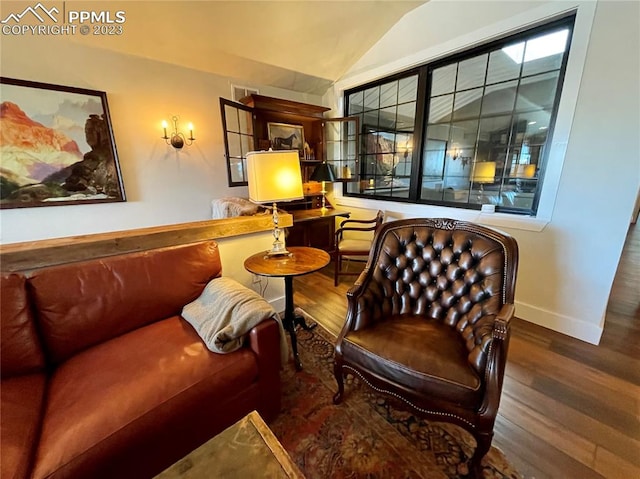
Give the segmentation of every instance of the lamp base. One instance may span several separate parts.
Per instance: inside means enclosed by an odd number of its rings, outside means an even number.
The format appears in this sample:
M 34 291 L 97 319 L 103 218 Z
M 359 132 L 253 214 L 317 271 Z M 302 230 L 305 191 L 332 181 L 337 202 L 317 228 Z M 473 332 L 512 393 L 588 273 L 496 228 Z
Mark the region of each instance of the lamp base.
M 272 249 L 265 252 L 265 258 L 269 257 L 280 256 L 292 256 L 292 253 L 287 250 L 284 243 L 277 238 L 272 245 Z
M 274 201 L 272 208 L 272 218 L 274 226 L 273 234 L 274 240 L 272 244 L 272 248 L 265 253 L 265 258 L 277 256 L 292 256 L 292 253 L 287 250 L 284 241 L 280 240 L 280 235 L 281 231 L 278 226 L 279 221 L 278 214 L 277 206 Z
M 278 251 L 270 250 L 265 252 L 264 257 L 265 258 L 277 257 L 286 256 L 290 257 L 294 254 L 290 252 L 289 251 L 285 249 L 282 251 Z

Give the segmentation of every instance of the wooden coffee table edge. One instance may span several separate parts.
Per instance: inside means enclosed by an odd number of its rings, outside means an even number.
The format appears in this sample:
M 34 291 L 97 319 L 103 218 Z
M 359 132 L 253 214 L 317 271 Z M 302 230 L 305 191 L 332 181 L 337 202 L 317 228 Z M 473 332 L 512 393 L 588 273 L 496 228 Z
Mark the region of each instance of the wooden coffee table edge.
M 247 418 L 262 437 L 274 456 L 282 467 L 287 476 L 293 479 L 305 479 L 303 474 L 273 433 L 266 424 L 258 412 L 254 410 L 248 414 Z

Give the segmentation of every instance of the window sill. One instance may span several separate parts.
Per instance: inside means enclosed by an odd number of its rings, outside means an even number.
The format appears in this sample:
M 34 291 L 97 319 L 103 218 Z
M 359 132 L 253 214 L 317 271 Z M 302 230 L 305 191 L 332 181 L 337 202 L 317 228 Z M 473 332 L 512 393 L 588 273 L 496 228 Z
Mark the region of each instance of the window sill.
M 335 196 L 332 203 L 344 207 L 360 208 L 373 210 L 378 209 L 385 211 L 386 221 L 406 218 L 431 217 L 442 217 L 473 222 L 497 228 L 505 228 L 537 232 L 542 231 L 550 221 L 549 219 L 501 213 L 483 213 L 479 211 L 438 206 L 395 202 L 379 200 L 373 200 L 351 197 Z

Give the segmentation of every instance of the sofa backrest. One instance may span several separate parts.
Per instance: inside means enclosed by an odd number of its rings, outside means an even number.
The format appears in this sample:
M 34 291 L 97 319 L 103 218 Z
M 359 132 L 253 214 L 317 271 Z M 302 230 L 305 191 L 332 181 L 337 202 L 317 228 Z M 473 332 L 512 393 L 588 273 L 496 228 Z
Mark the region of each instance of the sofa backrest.
M 156 321 L 180 314 L 183 306 L 197 298 L 210 280 L 221 275 L 221 263 L 217 244 L 213 240 L 197 243 L 126 254 L 46 268 L 35 272 L 28 280 L 34 302 L 35 311 L 49 361 L 58 364 L 81 350 Z
M 3 378 L 40 371 L 44 369 L 44 357 L 36 331 L 32 313 L 27 296 L 25 275 L 16 273 L 0 275 L 0 371 Z

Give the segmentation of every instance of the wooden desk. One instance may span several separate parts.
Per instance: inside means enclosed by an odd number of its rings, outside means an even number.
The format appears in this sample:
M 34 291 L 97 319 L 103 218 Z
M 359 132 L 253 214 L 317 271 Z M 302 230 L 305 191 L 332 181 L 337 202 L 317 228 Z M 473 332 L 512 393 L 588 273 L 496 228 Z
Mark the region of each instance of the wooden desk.
M 286 240 L 286 244 L 292 246 L 304 246 L 318 248 L 328 252 L 330 254 L 334 252 L 335 240 L 335 217 L 350 217 L 350 212 L 333 208 L 323 210 L 319 208 L 313 209 L 297 210 L 289 211 L 293 218 L 293 226 L 288 229 L 288 234 Z
M 285 317 L 283 321 L 284 326 L 290 334 L 296 370 L 301 370 L 302 366 L 298 354 L 295 328 L 297 324 L 306 329 L 312 329 L 316 324 L 308 326 L 303 317 L 296 317 L 294 313 L 293 290 L 293 277 L 315 272 L 330 263 L 330 257 L 328 253 L 320 249 L 305 247 L 287 246 L 291 256 L 266 256 L 264 252 L 257 253 L 245 260 L 244 265 L 245 269 L 254 274 L 270 277 L 283 277 L 285 282 Z
M 304 479 L 303 474 L 256 411 L 252 411 L 248 415 L 213 438 L 158 475 L 155 479 L 191 479 L 214 478 L 258 478 L 263 477 L 289 479 Z

